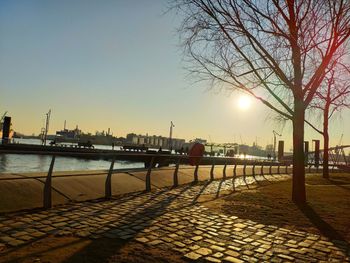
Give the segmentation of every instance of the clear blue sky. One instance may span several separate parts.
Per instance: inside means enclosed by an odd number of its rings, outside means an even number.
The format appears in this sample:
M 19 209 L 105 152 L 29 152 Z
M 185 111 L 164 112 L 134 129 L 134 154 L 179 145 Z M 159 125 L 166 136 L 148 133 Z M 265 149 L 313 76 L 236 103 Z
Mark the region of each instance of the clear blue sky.
M 174 134 L 178 138 L 192 139 L 199 136 L 216 142 L 241 141 L 251 144 L 257 138 L 259 145 L 265 145 L 272 142 L 272 130 L 280 128 L 268 119 L 269 110 L 254 101 L 248 110 L 242 111 L 237 106 L 238 93 L 230 94 L 207 91 L 209 85 L 205 83 L 195 84 L 187 75 L 182 58 L 182 52 L 176 30 L 180 20 L 174 13 L 164 14 L 167 9 L 167 1 L 156 0 L 144 1 L 73 0 L 45 1 L 18 0 L 0 1 L 0 114 L 7 110 L 13 118 L 13 125 L 15 130 L 26 134 L 39 133 L 44 121 L 45 113 L 52 108 L 50 132 L 62 129 L 65 119 L 69 128 L 74 128 L 77 124 L 85 133 L 111 129 L 115 135 L 124 136 L 129 132 L 168 135 L 171 120 L 175 123 Z M 343 113 L 343 121 L 332 122 L 331 134 L 334 138 L 330 143 L 337 143 L 344 132 L 344 143 L 350 144 L 349 111 Z M 291 128 L 288 126 L 282 131 L 289 151 L 291 139 Z M 310 140 L 319 136 L 307 130 L 306 139 Z

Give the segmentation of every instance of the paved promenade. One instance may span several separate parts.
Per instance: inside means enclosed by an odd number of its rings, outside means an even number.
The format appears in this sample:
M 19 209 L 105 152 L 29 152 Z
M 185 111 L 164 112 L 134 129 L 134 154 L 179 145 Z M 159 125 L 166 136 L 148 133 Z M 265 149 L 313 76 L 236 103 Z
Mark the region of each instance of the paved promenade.
M 197 185 L 185 185 L 174 189 L 168 188 L 158 189 L 148 193 L 134 193 L 108 201 L 95 201 L 76 203 L 57 207 L 47 211 L 32 212 L 0 216 L 0 246 L 19 246 L 42 238 L 50 234 L 60 236 L 71 235 L 95 239 L 106 237 L 110 238 L 112 243 L 115 238 L 128 240 L 132 239 L 165 250 L 175 250 L 182 254 L 185 259 L 212 262 L 286 262 L 290 261 L 299 262 L 349 262 L 350 248 L 346 242 L 337 240 L 329 240 L 323 236 L 297 231 L 292 231 L 271 225 L 265 225 L 249 220 L 243 220 L 234 216 L 228 216 L 211 211 L 196 202 L 199 196 L 205 194 L 215 194 L 219 196 L 221 191 L 230 190 L 242 183 L 242 179 L 237 179 L 235 187 L 230 179 L 223 181 L 216 181 L 201 183 Z M 288 175 L 265 176 L 270 181 L 279 180 L 290 177 Z M 248 183 L 265 178 L 259 177 L 247 177 Z
M 0 174 L 0 212 L 6 212 L 17 211 L 27 209 L 39 208 L 43 206 L 43 190 L 47 173 L 12 173 L 8 174 Z M 90 200 L 100 198 L 105 196 L 105 184 L 108 170 L 100 170 L 98 171 L 80 171 L 58 172 L 54 171 L 52 182 L 52 199 L 53 205 L 66 204 L 72 202 Z M 114 171 L 111 182 L 112 195 L 120 195 L 145 190 L 147 169 L 133 169 L 125 171 Z M 151 185 L 153 189 L 158 188 L 169 187 L 173 185 L 173 176 L 175 167 L 163 167 L 152 169 L 151 177 Z M 178 184 L 186 184 L 194 181 L 194 166 L 182 165 L 178 171 Z M 210 179 L 211 166 L 204 165 L 199 167 L 198 174 L 198 180 L 202 181 Z M 223 165 L 217 165 L 213 170 L 213 177 L 217 179 L 223 177 Z M 227 177 L 232 177 L 234 165 L 227 165 L 226 170 Z M 237 166 L 236 175 L 240 177 L 243 173 L 243 166 Z M 247 174 L 252 174 L 252 166 L 247 166 L 246 171 Z M 265 174 L 269 173 L 269 167 L 265 166 L 263 170 Z M 258 175 L 261 171 L 260 167 L 256 167 L 255 171 Z M 277 173 L 277 167 L 272 167 L 271 172 Z M 281 167 L 281 171 L 286 170 Z M 288 171 L 291 172 L 291 167 Z

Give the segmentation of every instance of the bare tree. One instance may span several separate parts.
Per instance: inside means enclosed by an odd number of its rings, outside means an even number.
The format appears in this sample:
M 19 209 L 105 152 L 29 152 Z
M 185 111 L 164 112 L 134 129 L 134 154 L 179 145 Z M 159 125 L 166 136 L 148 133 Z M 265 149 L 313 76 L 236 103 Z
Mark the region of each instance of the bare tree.
M 323 166 L 323 178 L 329 178 L 329 120 L 333 117 L 335 113 L 340 112 L 345 108 L 350 108 L 350 71 L 349 66 L 342 63 L 336 63 L 337 60 L 335 60 L 335 64 L 331 66 L 329 71 L 326 75 L 323 83 L 316 93 L 316 98 L 311 102 L 310 107 L 312 109 L 318 109 L 322 115 L 323 122 L 322 125 L 322 129 L 318 129 L 316 126 L 312 125 L 313 128 L 323 136 L 324 143 Z
M 338 0 L 255 0 L 177 0 L 176 5 L 178 12 L 184 16 L 183 23 L 180 29 L 182 34 L 184 47 L 191 66 L 190 70 L 203 80 L 211 80 L 213 85 L 221 84 L 230 89 L 239 89 L 251 95 L 279 114 L 293 123 L 293 180 L 292 199 L 297 203 L 304 203 L 306 199 L 305 184 L 304 151 L 303 147 L 305 111 L 323 80 L 327 68 L 330 64 L 336 51 L 347 43 L 350 33 L 350 9 L 348 1 Z

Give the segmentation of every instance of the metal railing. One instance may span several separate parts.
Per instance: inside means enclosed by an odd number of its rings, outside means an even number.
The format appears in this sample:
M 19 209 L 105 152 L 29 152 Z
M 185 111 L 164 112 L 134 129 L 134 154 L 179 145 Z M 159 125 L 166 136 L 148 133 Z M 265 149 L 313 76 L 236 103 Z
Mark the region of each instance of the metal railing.
M 145 180 L 144 179 L 145 185 L 144 191 L 148 192 L 152 190 L 151 175 L 154 170 L 160 167 L 172 165 L 173 169 L 172 173 L 172 187 L 177 187 L 179 184 L 179 173 L 180 165 L 184 164 L 188 164 L 190 160 L 196 160 L 193 171 L 193 178 L 192 183 L 198 183 L 199 179 L 199 170 L 200 166 L 210 166 L 209 179 L 210 180 L 220 179 L 215 177 L 215 168 L 218 166 L 222 166 L 222 180 L 228 179 L 228 167 L 231 166 L 232 176 L 234 181 L 238 176 L 238 167 L 242 168 L 240 175 L 243 176 L 243 181 L 248 176 L 282 174 L 288 174 L 292 172 L 292 168 L 288 165 L 264 160 L 248 160 L 229 157 L 192 157 L 185 155 L 154 154 L 138 153 L 138 157 L 145 161 L 145 169 L 138 168 L 134 169 L 127 169 L 115 170 L 114 167 L 116 160 L 122 159 L 123 155 L 131 155 L 135 156 L 135 154 L 127 153 L 110 155 L 110 165 L 105 179 L 104 188 L 104 198 L 109 199 L 113 197 L 112 180 L 112 176 L 116 174 L 124 172 L 127 170 L 146 171 Z M 52 192 L 53 188 L 52 183 L 53 173 L 56 160 L 56 155 L 52 155 L 50 166 L 46 176 L 37 176 L 13 178 L 10 180 L 37 179 L 39 178 L 44 179 L 43 204 L 43 209 L 48 209 L 52 207 Z M 319 172 L 321 168 L 317 167 L 313 168 L 311 164 L 306 167 L 306 171 L 311 172 Z M 61 175 L 58 177 L 81 176 L 92 176 L 97 174 L 72 174 L 68 175 Z M 0 178 L 0 180 L 8 180 L 5 178 Z M 249 167 L 251 170 L 247 171 Z M 88 155 L 90 153 L 84 153 Z

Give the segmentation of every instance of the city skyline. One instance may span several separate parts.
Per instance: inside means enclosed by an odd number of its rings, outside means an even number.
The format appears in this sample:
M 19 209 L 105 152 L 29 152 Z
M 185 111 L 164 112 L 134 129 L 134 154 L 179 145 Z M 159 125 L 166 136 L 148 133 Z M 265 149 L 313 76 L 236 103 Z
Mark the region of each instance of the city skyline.
M 123 136 L 128 133 L 169 135 L 170 120 L 175 123 L 174 136 L 188 140 L 199 137 L 216 142 L 241 142 L 250 144 L 257 139 L 259 145 L 271 144 L 273 138 L 272 129 L 282 132 L 288 151 L 291 147 L 292 135 L 290 122 L 284 129 L 272 119 L 273 113 L 263 105 L 253 100 L 248 109 L 238 108 L 240 92 L 219 91 L 219 87 L 211 91 L 209 82 L 196 83 L 185 68 L 177 30 L 181 19 L 173 14 L 166 13 L 168 7 L 164 1 L 153 1 L 149 3 L 105 1 L 101 4 L 93 1 L 66 1 L 42 3 L 31 1 L 3 1 L 0 13 L 0 87 L 3 94 L 0 99 L 0 113 L 8 111 L 13 120 L 13 126 L 15 130 L 26 134 L 39 133 L 45 120 L 45 113 L 52 108 L 52 114 L 49 133 L 61 129 L 65 119 L 69 128 L 74 128 L 77 124 L 84 131 L 93 133 L 97 130 L 105 130 L 109 128 L 116 136 Z M 337 144 L 343 133 L 343 144 L 350 144 L 349 111 L 344 111 L 342 116 L 331 122 L 331 145 Z M 306 125 L 306 140 L 321 139 L 321 136 Z

